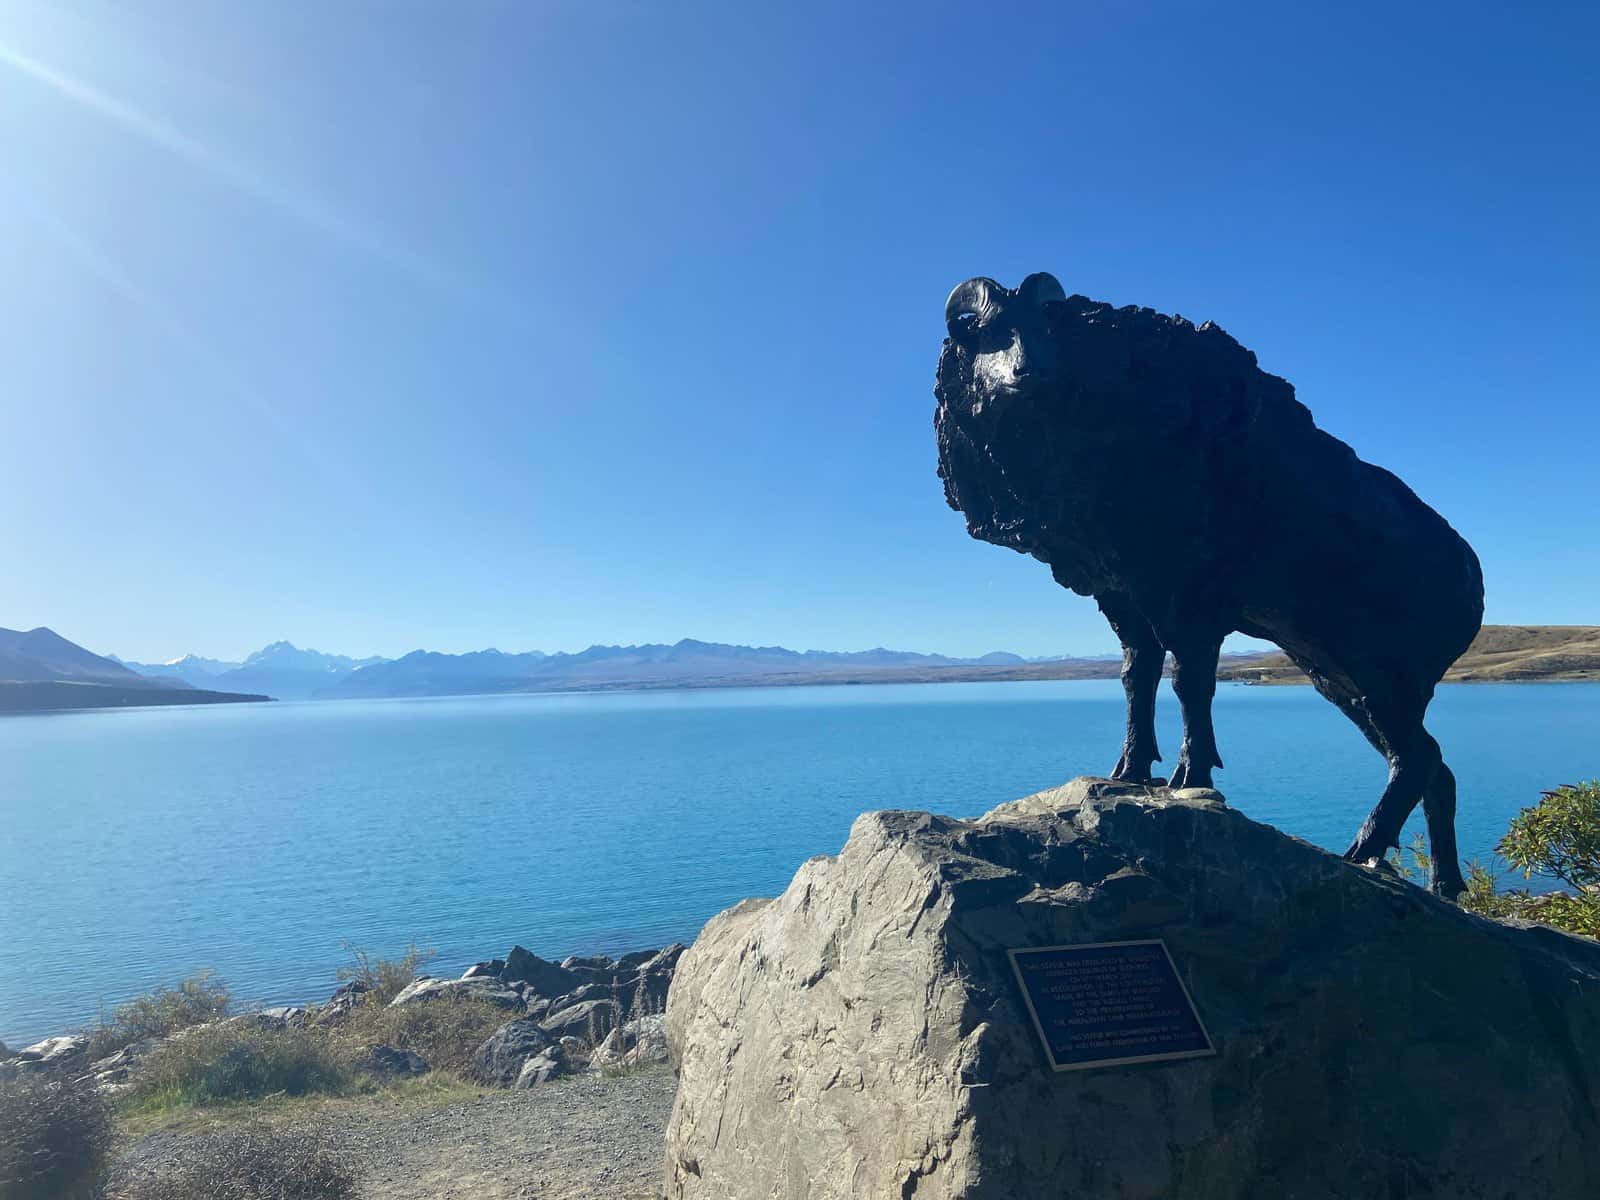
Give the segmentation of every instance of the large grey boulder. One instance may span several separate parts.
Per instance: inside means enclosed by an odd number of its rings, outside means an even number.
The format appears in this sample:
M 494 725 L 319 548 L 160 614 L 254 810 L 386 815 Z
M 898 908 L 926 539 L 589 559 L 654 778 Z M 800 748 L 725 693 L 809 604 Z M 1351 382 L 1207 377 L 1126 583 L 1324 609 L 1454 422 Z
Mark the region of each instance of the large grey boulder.
M 356 1066 L 370 1075 L 381 1078 L 415 1077 L 428 1073 L 430 1066 L 419 1054 L 412 1050 L 385 1044 L 367 1044 L 356 1058 Z
M 561 1043 L 556 1043 L 524 1063 L 518 1076 L 511 1086 L 516 1090 L 527 1090 L 536 1088 L 554 1079 L 573 1073 L 573 1065 Z
M 1218 796 L 1082 779 L 967 821 L 907 811 L 859 817 L 840 856 L 808 861 L 777 900 L 746 902 L 713 919 L 679 964 L 668 1003 L 667 1039 L 681 1079 L 667 1137 L 666 1195 L 674 1200 L 864 1196 L 924 1200 L 1052 1197 L 1237 1200 L 1590 1195 L 1600 1169 L 1600 944 L 1538 927 L 1511 927 L 1472 916 L 1398 878 L 1359 868 L 1225 808 Z M 1005 952 L 1009 948 L 1149 939 L 1164 939 L 1218 1051 L 1214 1058 L 1057 1072 L 1048 1068 Z
M 508 954 L 499 977 L 506 983 L 522 982 L 528 984 L 534 993 L 548 997 L 559 996 L 586 982 L 562 967 L 541 958 L 520 946 L 515 946 Z
M 362 980 L 351 980 L 338 987 L 327 1002 L 308 1015 L 308 1023 L 317 1026 L 330 1026 L 340 1024 L 373 998 L 370 986 Z
M 509 1087 L 514 1084 L 526 1061 L 545 1052 L 557 1040 L 541 1029 L 537 1021 L 531 1018 L 522 1018 L 506 1024 L 489 1037 L 475 1052 L 471 1066 L 471 1074 L 481 1082 L 495 1086 Z
M 53 1070 L 72 1062 L 84 1054 L 91 1042 L 87 1034 L 71 1034 L 48 1037 L 26 1047 L 16 1053 L 16 1062 L 23 1069 Z
M 651 1015 L 663 1013 L 675 966 L 685 949 L 681 944 L 673 944 L 663 949 L 633 952 L 615 961 L 604 958 L 568 958 L 562 966 L 574 976 L 587 981 L 551 1001 L 550 1012 L 555 1013 L 589 1000 L 602 999 L 615 1000 L 623 1013 Z
M 162 1044 L 165 1039 L 150 1036 L 137 1040 L 90 1064 L 84 1073 L 92 1080 L 97 1090 L 110 1095 L 119 1094 L 129 1088 L 131 1075 L 138 1064 Z
M 572 1036 L 591 1044 L 597 1044 L 616 1026 L 622 1021 L 623 1013 L 619 1003 L 609 999 L 591 999 L 563 1008 L 541 1021 L 541 1027 L 555 1039 Z
M 525 1003 L 524 993 L 507 986 L 497 979 L 485 977 L 451 980 L 422 977 L 407 985 L 390 1002 L 389 1007 L 397 1008 L 414 1004 L 443 1000 L 472 1000 L 490 1003 L 506 1009 L 521 1010 Z
M 665 1036 L 665 1016 L 658 1014 L 646 1016 L 627 1022 L 612 1029 L 590 1055 L 587 1066 L 591 1075 L 613 1073 L 668 1060 L 668 1051 Z

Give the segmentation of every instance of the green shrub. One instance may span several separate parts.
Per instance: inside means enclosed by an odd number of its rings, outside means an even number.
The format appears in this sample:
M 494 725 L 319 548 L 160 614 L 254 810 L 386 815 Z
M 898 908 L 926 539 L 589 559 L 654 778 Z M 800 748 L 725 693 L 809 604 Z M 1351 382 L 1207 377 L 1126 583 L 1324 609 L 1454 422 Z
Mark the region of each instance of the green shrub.
M 192 1140 L 185 1147 L 182 1161 L 146 1171 L 114 1188 L 110 1200 L 348 1200 L 356 1195 L 356 1173 L 317 1135 L 310 1132 L 253 1128 Z
M 460 1072 L 468 1066 L 475 1050 L 495 1031 L 518 1015 L 481 999 L 447 995 L 394 1008 L 369 1004 L 359 1009 L 333 1031 L 333 1035 L 352 1055 L 367 1044 L 380 1043 L 417 1052 L 435 1069 Z
M 1513 867 L 1522 871 L 1525 879 L 1538 874 L 1565 884 L 1571 891 L 1534 894 L 1529 889 L 1498 891 L 1493 872 L 1476 863 L 1469 865 L 1466 890 L 1460 901 L 1463 907 L 1489 917 L 1515 917 L 1542 922 L 1571 932 L 1600 938 L 1600 780 L 1545 791 L 1539 803 L 1518 813 L 1496 850 Z
M 385 1005 L 409 984 L 417 979 L 420 969 L 437 956 L 437 951 L 430 948 L 421 948 L 413 941 L 399 959 L 372 958 L 368 950 L 345 940 L 342 946 L 352 957 L 352 963 L 337 970 L 337 978 L 342 982 L 357 981 L 367 985 L 368 1004 Z
M 1591 893 L 1600 886 L 1600 780 L 1568 785 L 1543 793 L 1539 803 L 1518 813 L 1498 847 L 1498 852 L 1527 877 L 1538 874 L 1556 878 L 1580 893 Z
M 175 988 L 162 987 L 115 1008 L 111 1018 L 89 1031 L 90 1041 L 87 1051 L 90 1060 L 101 1058 L 145 1037 L 166 1037 L 180 1030 L 220 1020 L 229 1014 L 231 995 L 226 985 L 204 969 L 179 982 Z
M 0 1083 L 0 1200 L 84 1200 L 96 1194 L 96 1181 L 106 1160 L 113 1133 L 111 1114 L 91 1083 L 30 1073 Z
M 350 1089 L 354 1075 L 347 1058 L 323 1031 L 264 1027 L 245 1019 L 193 1030 L 162 1044 L 137 1066 L 130 1080 L 129 1101 L 160 1107 L 224 1103 L 280 1095 L 340 1094 Z

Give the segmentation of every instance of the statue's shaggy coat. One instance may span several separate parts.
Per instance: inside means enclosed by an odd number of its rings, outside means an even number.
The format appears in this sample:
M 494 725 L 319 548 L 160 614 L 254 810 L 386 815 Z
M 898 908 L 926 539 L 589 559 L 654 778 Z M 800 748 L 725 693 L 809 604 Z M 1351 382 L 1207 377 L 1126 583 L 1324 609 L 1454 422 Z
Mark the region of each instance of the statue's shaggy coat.
M 1461 888 L 1453 828 L 1455 782 L 1422 722 L 1433 688 L 1481 627 L 1482 574 L 1471 546 L 1391 472 L 1362 461 L 1347 445 L 1317 428 L 1287 381 L 1259 370 L 1254 355 L 1220 329 L 1132 306 L 1120 309 L 1063 291 L 1051 276 L 1035 274 L 1013 291 L 987 280 L 972 280 L 952 293 L 935 394 L 940 470 L 949 504 L 964 513 L 971 535 L 1039 558 L 1063 586 L 1097 599 L 1123 644 L 1130 727 L 1116 777 L 1143 780 L 1158 759 L 1152 709 L 1165 653 L 1170 650 L 1186 731 L 1173 785 L 1209 785 L 1211 767 L 1222 766 L 1212 737 L 1210 712 L 1220 641 L 1234 630 L 1278 643 L 1390 762 L 1390 783 L 1347 856 L 1367 861 L 1394 845 L 1407 814 L 1423 800 L 1436 866 L 1435 887 L 1451 895 Z

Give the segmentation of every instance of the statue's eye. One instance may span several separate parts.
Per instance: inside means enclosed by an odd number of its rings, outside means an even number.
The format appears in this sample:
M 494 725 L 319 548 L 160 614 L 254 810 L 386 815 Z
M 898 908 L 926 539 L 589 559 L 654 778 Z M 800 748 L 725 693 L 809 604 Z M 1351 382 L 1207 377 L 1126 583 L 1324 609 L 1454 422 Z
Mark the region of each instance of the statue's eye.
M 951 323 L 949 329 L 952 338 L 958 342 L 969 346 L 975 343 L 980 337 L 982 328 L 978 316 L 973 313 L 964 313 L 956 317 Z
M 1008 325 L 1001 323 L 993 323 L 978 326 L 977 335 L 980 347 L 990 350 L 1001 350 L 1010 346 L 1014 336 L 1014 330 Z

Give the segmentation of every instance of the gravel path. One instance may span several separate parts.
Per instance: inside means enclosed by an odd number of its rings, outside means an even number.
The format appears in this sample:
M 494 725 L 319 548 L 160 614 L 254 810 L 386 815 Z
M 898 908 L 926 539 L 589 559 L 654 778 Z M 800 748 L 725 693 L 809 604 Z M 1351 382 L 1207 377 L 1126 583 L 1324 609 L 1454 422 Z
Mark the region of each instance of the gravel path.
M 671 1070 L 663 1064 L 608 1078 L 578 1076 L 529 1092 L 489 1092 L 469 1101 L 428 1108 L 384 1102 L 380 1099 L 332 1104 L 288 1120 L 305 1123 L 325 1134 L 363 1168 L 362 1200 L 651 1200 L 658 1195 L 664 1133 L 677 1082 Z M 145 1171 L 182 1156 L 195 1140 L 209 1134 L 163 1131 L 132 1140 L 120 1155 L 119 1171 Z

